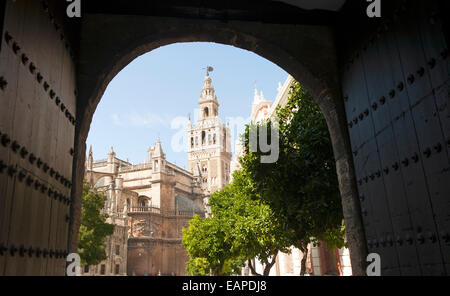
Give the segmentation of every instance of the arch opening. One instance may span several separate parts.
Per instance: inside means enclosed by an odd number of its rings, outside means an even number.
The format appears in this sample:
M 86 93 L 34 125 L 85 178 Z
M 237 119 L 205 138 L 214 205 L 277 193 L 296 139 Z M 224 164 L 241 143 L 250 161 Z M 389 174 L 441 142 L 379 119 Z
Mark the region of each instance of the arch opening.
M 106 54 L 110 59 L 102 58 L 94 62 L 91 57 L 82 55 L 79 74 L 80 80 L 80 99 L 77 106 L 80 111 L 80 120 L 77 125 L 76 134 L 76 141 L 77 159 L 75 159 L 74 172 L 75 184 L 73 194 L 77 196 L 80 184 L 80 172 L 83 168 L 84 158 L 86 148 L 85 143 L 94 111 L 108 84 L 117 73 L 137 57 L 163 45 L 181 42 L 193 42 L 204 41 L 230 45 L 253 52 L 276 64 L 288 72 L 298 81 L 314 96 L 326 119 L 333 144 L 333 149 L 337 165 L 338 176 L 346 223 L 349 227 L 347 232 L 352 258 L 352 264 L 357 272 L 363 270 L 365 254 L 365 240 L 361 221 L 359 203 L 348 136 L 346 128 L 346 121 L 338 81 L 336 59 L 332 43 L 332 34 L 328 32 L 328 28 L 318 28 L 330 38 L 318 41 L 316 45 L 331 65 L 327 70 L 319 69 L 317 62 L 305 63 L 310 57 L 299 57 L 297 53 L 276 44 L 275 40 L 271 40 L 261 32 L 254 34 L 241 29 L 226 27 L 216 23 L 209 27 L 192 24 L 185 26 L 178 22 L 170 28 L 166 27 L 154 34 L 140 32 L 139 38 L 128 37 L 123 40 L 107 40 L 109 45 L 117 43 L 115 47 L 102 48 L 96 52 Z M 300 35 L 310 34 L 308 27 L 299 29 L 305 31 Z M 86 44 L 85 52 L 92 53 L 89 49 L 92 44 Z M 90 60 L 96 65 L 87 67 Z M 207 141 L 202 134 L 202 142 Z M 91 28 L 84 28 L 87 32 Z

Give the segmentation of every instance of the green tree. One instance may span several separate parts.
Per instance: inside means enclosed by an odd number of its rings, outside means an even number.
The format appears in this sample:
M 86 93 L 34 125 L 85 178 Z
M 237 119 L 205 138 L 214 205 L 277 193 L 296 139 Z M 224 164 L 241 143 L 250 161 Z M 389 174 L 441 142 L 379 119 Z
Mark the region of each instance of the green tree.
M 244 174 L 248 175 L 254 184 L 260 198 L 269 204 L 278 217 L 284 221 L 286 228 L 293 233 L 292 244 L 300 249 L 305 255 L 302 261 L 302 273 L 304 275 L 308 242 L 316 243 L 320 240 L 326 241 L 329 247 L 342 247 L 344 243 L 344 237 L 342 225 L 343 216 L 335 165 L 331 142 L 326 122 L 313 98 L 298 82 L 294 82 L 286 106 L 277 110 L 277 114 L 279 121 L 279 156 L 277 161 L 273 163 L 261 163 L 261 156 L 267 154 L 260 151 L 251 152 L 249 148 L 250 130 L 256 129 L 259 144 L 260 129 L 276 127 L 272 120 L 256 125 L 248 125 L 242 139 L 246 153 L 240 159 Z M 267 140 L 270 144 L 270 132 Z
M 187 275 L 190 276 L 208 276 L 210 273 L 210 264 L 209 264 L 207 259 L 202 257 L 195 257 L 188 261 L 186 267 Z
M 114 225 L 105 222 L 108 216 L 100 212 L 104 206 L 106 201 L 106 197 L 104 193 L 90 188 L 88 184 L 84 184 L 83 190 L 81 212 L 81 223 L 78 238 L 79 242 L 78 247 L 78 252 L 81 258 L 81 262 L 84 264 L 95 265 L 106 259 L 107 257 L 105 250 L 105 238 L 114 233 Z
M 259 199 L 250 179 L 238 170 L 233 176 L 233 182 L 222 189 L 211 195 L 210 201 L 212 217 L 204 219 L 197 217 L 191 220 L 188 230 L 184 230 L 183 243 L 187 250 L 190 257 L 188 265 L 188 273 L 193 274 L 198 271 L 198 262 L 207 262 L 215 275 L 229 274 L 239 270 L 247 260 L 256 258 L 262 262 L 264 266 L 263 275 L 268 275 L 275 262 L 276 255 L 279 251 L 288 252 L 290 244 L 288 233 L 281 222 L 275 215 L 269 206 L 265 204 Z M 257 274 L 250 260 L 249 265 L 253 273 Z
M 290 240 L 289 233 L 284 227 L 281 220 L 275 215 L 270 206 L 264 203 L 255 189 L 254 184 L 250 178 L 241 171 L 235 171 L 233 175 L 233 182 L 222 190 L 218 191 L 211 196 L 210 201 L 212 214 L 219 215 L 232 222 L 231 235 L 234 241 L 233 247 L 240 258 L 251 259 L 256 258 L 262 263 L 264 267 L 262 275 L 269 275 L 270 270 L 275 263 L 276 257 L 279 251 L 284 252 L 289 252 Z M 250 268 L 254 274 L 258 274 L 250 261 L 248 261 Z
M 218 217 L 201 218 L 199 215 L 195 215 L 189 222 L 189 228 L 182 228 L 183 236 L 182 243 L 189 255 L 190 259 L 187 265 L 187 270 L 188 274 L 197 275 L 205 275 L 206 268 L 203 264 L 208 263 L 207 269 L 212 270 L 212 274 L 218 276 L 223 275 L 227 275 L 230 268 L 226 267 L 227 262 L 233 258 L 232 246 L 233 241 L 229 234 L 230 233 L 229 224 Z

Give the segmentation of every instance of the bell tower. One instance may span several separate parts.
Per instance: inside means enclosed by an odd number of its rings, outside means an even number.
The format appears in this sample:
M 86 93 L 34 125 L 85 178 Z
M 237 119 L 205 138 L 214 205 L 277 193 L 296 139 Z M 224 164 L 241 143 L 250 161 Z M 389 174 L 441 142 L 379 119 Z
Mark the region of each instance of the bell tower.
M 200 114 L 196 122 L 188 127 L 188 161 L 189 171 L 195 175 L 199 180 L 206 196 L 230 183 L 231 142 L 230 137 L 230 130 L 222 122 L 219 117 L 219 105 L 212 82 L 212 80 L 209 74 L 213 69 L 208 66 L 206 74 L 198 103 Z
M 204 83 L 198 103 L 200 110 L 200 118 L 202 119 L 213 118 L 218 116 L 218 112 L 219 104 L 215 95 L 215 90 L 212 85 L 212 81 L 210 76 L 208 72 L 204 79 Z

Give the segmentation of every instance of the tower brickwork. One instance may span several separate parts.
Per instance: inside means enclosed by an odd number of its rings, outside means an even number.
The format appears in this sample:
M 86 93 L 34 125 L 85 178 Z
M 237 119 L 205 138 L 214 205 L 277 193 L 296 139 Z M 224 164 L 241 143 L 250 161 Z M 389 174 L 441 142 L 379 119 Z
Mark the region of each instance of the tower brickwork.
M 195 123 L 190 125 L 187 132 L 189 141 L 188 146 L 188 163 L 189 171 L 197 177 L 201 184 L 206 196 L 222 188 L 230 182 L 230 164 L 232 156 L 231 148 L 230 129 L 222 123 L 219 117 L 219 105 L 212 82 L 208 72 L 204 79 L 204 82 L 198 103 L 200 111 L 199 117 Z

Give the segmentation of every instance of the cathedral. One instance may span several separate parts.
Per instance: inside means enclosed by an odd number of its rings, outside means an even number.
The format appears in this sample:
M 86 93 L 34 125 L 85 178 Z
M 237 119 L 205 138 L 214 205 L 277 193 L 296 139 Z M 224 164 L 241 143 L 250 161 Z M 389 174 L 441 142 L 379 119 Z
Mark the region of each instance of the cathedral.
M 195 215 L 209 216 L 208 198 L 213 192 L 222 188 L 230 182 L 230 164 L 232 156 L 231 149 L 230 130 L 219 120 L 219 105 L 209 72 L 212 68 L 208 67 L 199 101 L 200 116 L 195 123 L 189 123 L 187 130 L 188 145 L 187 149 L 188 171 L 167 160 L 160 140 L 153 146 L 148 149 L 147 161 L 140 164 L 132 164 L 117 157 L 112 147 L 106 159 L 94 161 L 91 146 L 86 164 L 85 180 L 92 188 L 105 192 L 107 200 L 102 211 L 108 215 L 107 222 L 115 225 L 115 233 L 106 239 L 107 259 L 95 266 L 86 266 L 82 268 L 83 275 L 184 275 L 188 255 L 182 244 L 182 228 L 187 227 L 190 219 Z

